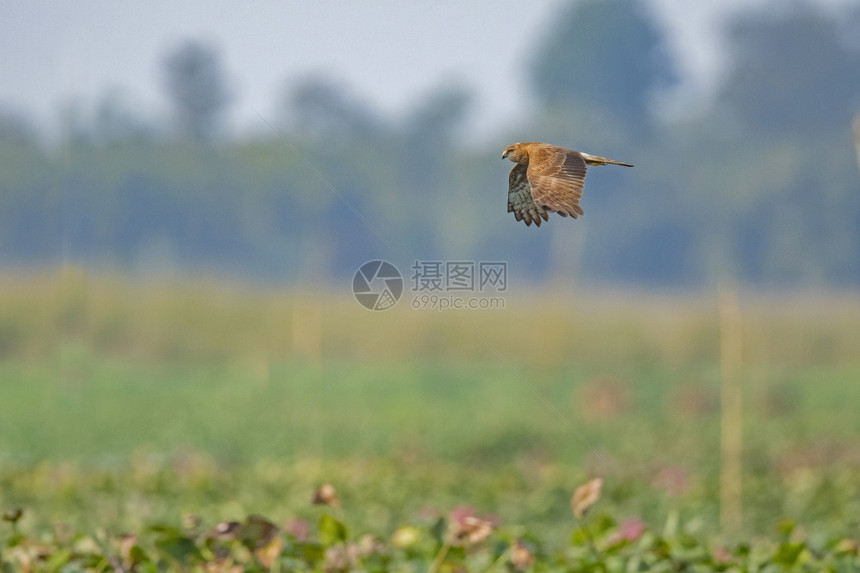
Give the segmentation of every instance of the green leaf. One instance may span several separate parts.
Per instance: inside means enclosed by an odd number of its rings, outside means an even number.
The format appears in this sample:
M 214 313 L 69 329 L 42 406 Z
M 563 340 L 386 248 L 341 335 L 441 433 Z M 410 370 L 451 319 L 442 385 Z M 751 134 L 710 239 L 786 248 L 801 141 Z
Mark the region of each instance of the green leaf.
M 27 540 L 23 534 L 17 533 L 12 534 L 5 545 L 9 548 L 13 548 Z
M 804 543 L 783 543 L 779 548 L 773 559 L 774 563 L 787 566 L 791 566 L 795 564 L 805 547 Z
M 148 557 L 140 546 L 134 545 L 129 552 L 129 557 L 133 565 L 136 565 L 148 561 Z
M 578 528 L 574 530 L 571 536 L 571 544 L 575 546 L 580 546 L 588 544 L 588 536 L 586 532 L 582 527 L 578 527 Z
M 686 533 L 682 533 L 677 536 L 677 544 L 686 549 L 690 549 L 700 546 L 700 540 L 695 536 Z
M 323 559 L 325 555 L 325 548 L 320 544 L 313 542 L 302 542 L 297 544 L 291 554 L 296 556 L 303 560 L 312 566 L 317 562 Z
M 202 561 L 202 555 L 193 540 L 184 536 L 177 536 L 167 535 L 156 540 L 155 545 L 158 550 L 183 565 L 188 565 L 197 562 Z
M 319 526 L 319 536 L 321 544 L 327 547 L 339 542 L 344 542 L 347 537 L 347 530 L 345 525 L 330 515 L 328 514 L 323 514 L 320 519 Z
M 53 552 L 45 565 L 45 570 L 50 571 L 60 571 L 71 560 L 73 553 L 68 549 L 60 549 Z
M 170 537 L 183 537 L 183 532 L 179 529 L 173 526 L 164 524 L 154 524 L 147 527 L 145 530 L 154 533 L 161 534 L 161 536 Z
M 593 517 L 589 526 L 596 536 L 599 536 L 616 527 L 617 525 L 617 521 L 608 515 L 601 513 Z
M 656 556 L 661 559 L 667 559 L 671 557 L 671 547 L 665 539 L 657 537 L 654 541 L 650 550 Z
M 787 542 L 796 526 L 795 521 L 788 519 L 782 519 L 777 525 L 777 530 L 781 538 Z
M 431 529 L 431 533 L 433 537 L 440 545 L 445 542 L 445 537 L 447 529 L 447 520 L 443 517 L 436 520 L 436 521 Z

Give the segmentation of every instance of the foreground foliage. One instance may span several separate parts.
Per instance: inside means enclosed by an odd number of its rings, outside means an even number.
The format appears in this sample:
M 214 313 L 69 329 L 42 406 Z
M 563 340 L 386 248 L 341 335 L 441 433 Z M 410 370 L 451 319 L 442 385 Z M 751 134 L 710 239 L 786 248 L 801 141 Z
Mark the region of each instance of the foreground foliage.
M 256 513 L 241 520 L 206 524 L 197 515 L 185 514 L 181 526 L 154 523 L 135 533 L 112 534 L 102 530 L 89 534 L 56 528 L 49 536 L 35 536 L 20 532 L 17 525 L 24 512 L 17 508 L 2 515 L 9 528 L 0 553 L 0 566 L 6 571 L 73 571 L 81 568 L 98 571 L 162 571 L 166 570 L 231 571 L 509 571 L 853 571 L 860 567 L 857 540 L 847 538 L 813 539 L 802 534 L 791 521 L 781 522 L 776 537 L 729 545 L 719 544 L 691 534 L 671 516 L 660 531 L 650 529 L 639 519 L 627 519 L 620 523 L 606 513 L 589 520 L 587 513 L 599 499 L 601 480 L 595 479 L 577 489 L 571 501 L 574 518 L 569 525 L 569 543 L 553 547 L 517 525 L 500 523 L 496 517 L 478 515 L 472 507 L 460 506 L 443 515 L 427 512 L 381 536 L 352 529 L 344 519 L 344 512 L 333 485 L 323 484 L 313 496 L 313 503 L 324 507 L 313 522 L 295 517 L 280 525 Z

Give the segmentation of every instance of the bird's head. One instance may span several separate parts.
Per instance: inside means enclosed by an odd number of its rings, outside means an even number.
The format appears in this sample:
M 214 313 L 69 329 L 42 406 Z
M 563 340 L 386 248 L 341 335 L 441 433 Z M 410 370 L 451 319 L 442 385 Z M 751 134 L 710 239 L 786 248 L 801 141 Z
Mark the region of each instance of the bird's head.
M 513 162 L 517 163 L 521 161 L 522 157 L 522 151 L 518 142 L 514 144 L 509 146 L 503 151 L 502 156 L 503 159 L 508 159 Z

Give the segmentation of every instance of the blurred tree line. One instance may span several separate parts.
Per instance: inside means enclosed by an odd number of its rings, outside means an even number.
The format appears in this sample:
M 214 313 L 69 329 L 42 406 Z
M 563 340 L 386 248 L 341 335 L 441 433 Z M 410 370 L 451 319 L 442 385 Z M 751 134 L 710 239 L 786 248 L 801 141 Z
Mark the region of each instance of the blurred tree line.
M 175 113 L 168 130 L 138 116 L 119 94 L 107 93 L 88 115 L 73 105 L 64 110 L 65 139 L 58 147 L 45 144 L 26 119 L 6 113 L 0 119 L 0 257 L 7 264 L 37 264 L 70 261 L 140 272 L 167 271 L 228 273 L 280 280 L 325 280 L 350 275 L 364 260 L 386 257 L 406 272 L 414 259 L 504 260 L 528 283 L 567 273 L 587 281 L 623 281 L 638 284 L 701 286 L 724 277 L 761 285 L 860 285 L 860 180 L 851 123 L 860 106 L 860 9 L 836 21 L 800 4 L 739 19 L 730 29 L 732 66 L 711 108 L 692 119 L 668 122 L 656 118 L 653 98 L 678 83 L 675 67 L 660 30 L 636 0 L 586 0 L 563 10 L 533 54 L 530 78 L 540 109 L 527 131 L 510 134 L 489 148 L 459 143 L 474 101 L 462 86 L 444 86 L 417 103 L 405 120 L 385 118 L 330 78 L 313 75 L 288 86 L 278 113 L 257 136 L 229 137 L 223 121 L 234 97 L 217 49 L 192 41 L 172 51 L 163 62 L 163 86 Z M 583 205 L 588 215 L 575 223 L 555 217 L 543 229 L 527 228 L 505 212 L 508 164 L 499 158 L 500 149 L 514 140 L 543 140 L 635 163 L 636 170 L 592 169 Z

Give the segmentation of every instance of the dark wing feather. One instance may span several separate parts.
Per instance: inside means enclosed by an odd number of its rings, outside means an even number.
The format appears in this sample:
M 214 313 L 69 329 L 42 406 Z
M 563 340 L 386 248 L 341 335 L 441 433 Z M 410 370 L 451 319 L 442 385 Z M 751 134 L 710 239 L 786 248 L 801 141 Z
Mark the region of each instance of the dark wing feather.
M 534 202 L 549 211 L 556 212 L 563 216 L 571 216 L 575 218 L 585 213 L 579 205 L 584 186 L 586 174 L 586 162 L 580 153 L 552 146 L 547 146 L 531 156 L 527 174 Z
M 511 171 L 509 177 L 508 212 L 513 212 L 517 221 L 523 220 L 529 227 L 533 221 L 540 227 L 542 220 L 548 220 L 549 216 L 546 210 L 535 202 L 532 196 L 531 188 L 527 174 L 527 170 L 526 166 L 520 164 L 516 164 Z

